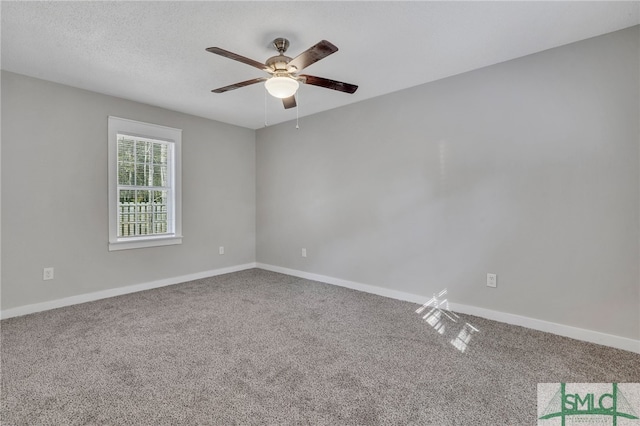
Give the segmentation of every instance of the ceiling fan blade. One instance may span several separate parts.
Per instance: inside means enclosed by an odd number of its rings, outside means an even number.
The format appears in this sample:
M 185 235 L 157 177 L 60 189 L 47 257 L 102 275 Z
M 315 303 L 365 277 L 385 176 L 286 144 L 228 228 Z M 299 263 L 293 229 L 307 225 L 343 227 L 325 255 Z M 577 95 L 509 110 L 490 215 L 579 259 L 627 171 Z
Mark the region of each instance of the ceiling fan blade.
M 358 89 L 358 86 L 351 84 L 328 79 L 309 75 L 300 75 L 305 83 L 308 84 L 326 88 L 352 94 Z
M 217 89 L 212 90 L 213 93 L 223 93 L 232 90 L 247 86 L 267 80 L 267 78 L 256 78 L 249 80 L 245 81 L 222 87 Z
M 330 55 L 339 49 L 329 41 L 323 40 L 300 54 L 289 62 L 287 66 L 294 66 L 298 72 L 299 71 L 324 58 Z
M 223 49 L 218 47 L 211 47 L 206 49 L 209 52 L 234 60 L 241 62 L 262 70 L 270 72 L 270 69 L 264 64 L 259 62 L 243 56 L 234 53 Z
M 295 108 L 297 105 L 296 100 L 294 95 L 292 95 L 291 97 L 285 98 L 282 99 L 283 103 L 285 109 Z

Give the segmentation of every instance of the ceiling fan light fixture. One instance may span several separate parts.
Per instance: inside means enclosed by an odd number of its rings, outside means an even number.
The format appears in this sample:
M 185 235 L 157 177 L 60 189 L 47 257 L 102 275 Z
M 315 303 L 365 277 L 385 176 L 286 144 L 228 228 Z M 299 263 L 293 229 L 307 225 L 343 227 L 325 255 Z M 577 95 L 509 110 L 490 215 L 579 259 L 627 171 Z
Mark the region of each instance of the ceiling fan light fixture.
M 299 85 L 298 81 L 290 77 L 284 76 L 275 76 L 265 81 L 265 86 L 269 94 L 277 98 L 288 98 L 294 95 L 298 89 Z

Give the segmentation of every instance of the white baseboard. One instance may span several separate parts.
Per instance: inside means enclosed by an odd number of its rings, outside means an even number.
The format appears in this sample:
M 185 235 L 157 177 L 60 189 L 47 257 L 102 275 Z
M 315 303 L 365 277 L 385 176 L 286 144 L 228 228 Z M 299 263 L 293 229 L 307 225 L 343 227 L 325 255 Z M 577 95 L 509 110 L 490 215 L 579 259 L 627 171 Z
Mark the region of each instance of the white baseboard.
M 0 312 L 0 318 L 2 319 L 20 316 L 43 311 L 112 297 L 157 288 L 209 277 L 255 268 L 257 263 L 248 263 L 239 265 L 169 278 L 140 284 L 116 288 L 73 296 L 40 303 L 32 304 L 4 310 Z
M 448 303 L 451 310 L 457 312 L 476 316 L 488 319 L 550 333 L 579 340 L 603 345 L 633 352 L 640 353 L 640 341 L 628 338 L 546 321 L 503 312 L 456 303 Z M 306 272 L 262 263 L 256 263 L 256 267 L 262 269 L 311 280 L 318 281 L 395 299 L 411 302 L 422 305 L 432 296 L 428 295 L 418 295 L 376 286 Z

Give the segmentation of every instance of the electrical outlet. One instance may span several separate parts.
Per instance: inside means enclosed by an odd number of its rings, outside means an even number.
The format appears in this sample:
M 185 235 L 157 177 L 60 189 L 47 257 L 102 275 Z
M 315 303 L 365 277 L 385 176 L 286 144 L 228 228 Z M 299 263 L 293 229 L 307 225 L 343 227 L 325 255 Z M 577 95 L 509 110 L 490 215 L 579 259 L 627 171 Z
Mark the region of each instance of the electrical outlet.
M 301 251 L 301 256 L 306 258 L 307 256 L 307 252 L 306 248 L 302 248 Z
M 224 246 L 220 246 L 219 249 L 219 255 L 224 255 Z
M 497 286 L 497 274 L 489 273 L 487 275 L 487 286 L 490 287 L 496 288 Z
M 47 267 L 43 269 L 43 280 L 53 280 L 54 278 L 54 268 L 52 267 Z

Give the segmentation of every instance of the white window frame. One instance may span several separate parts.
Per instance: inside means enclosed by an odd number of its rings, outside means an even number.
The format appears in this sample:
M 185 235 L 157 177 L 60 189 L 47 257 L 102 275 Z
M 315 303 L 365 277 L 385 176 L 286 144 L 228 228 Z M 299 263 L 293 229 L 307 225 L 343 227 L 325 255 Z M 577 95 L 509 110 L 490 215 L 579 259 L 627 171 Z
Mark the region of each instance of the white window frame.
M 108 116 L 108 182 L 109 200 L 108 204 L 109 212 L 109 251 L 182 244 L 182 208 L 181 165 L 181 152 L 182 130 L 178 129 L 111 116 Z M 169 207 L 169 217 L 173 219 L 173 232 L 167 234 L 136 236 L 118 237 L 118 215 L 119 211 L 118 188 L 118 173 L 117 134 L 125 134 L 129 136 L 163 141 L 173 144 L 173 171 L 170 175 L 171 179 L 170 185 L 173 201 Z

